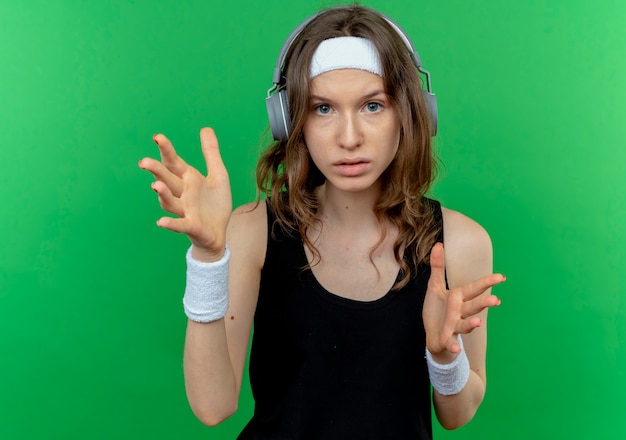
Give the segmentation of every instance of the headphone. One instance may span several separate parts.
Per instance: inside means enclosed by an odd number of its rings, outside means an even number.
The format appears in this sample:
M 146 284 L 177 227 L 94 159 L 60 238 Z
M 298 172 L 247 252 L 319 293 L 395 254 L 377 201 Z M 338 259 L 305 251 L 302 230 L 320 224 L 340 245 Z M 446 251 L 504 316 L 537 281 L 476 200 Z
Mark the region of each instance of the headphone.
M 283 45 L 279 53 L 273 75 L 273 86 L 267 91 L 266 103 L 271 131 L 275 140 L 280 141 L 287 140 L 290 132 L 291 122 L 288 106 L 288 99 L 286 89 L 286 77 L 282 74 L 286 55 L 293 42 L 302 31 L 304 27 L 321 14 L 329 10 L 327 9 L 311 16 L 305 20 L 292 31 Z M 437 107 L 436 98 L 432 91 L 430 73 L 422 67 L 421 60 L 410 39 L 404 31 L 391 19 L 377 12 L 399 35 L 407 48 L 418 71 L 426 77 L 426 88 L 423 92 L 431 125 L 431 136 L 435 136 L 437 131 Z M 346 5 L 330 9 L 347 9 Z

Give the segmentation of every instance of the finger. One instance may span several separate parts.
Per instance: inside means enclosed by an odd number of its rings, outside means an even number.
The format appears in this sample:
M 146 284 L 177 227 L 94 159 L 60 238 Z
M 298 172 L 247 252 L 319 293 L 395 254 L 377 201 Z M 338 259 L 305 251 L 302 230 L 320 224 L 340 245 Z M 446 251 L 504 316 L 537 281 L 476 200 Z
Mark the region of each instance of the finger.
M 161 217 L 157 222 L 157 226 L 177 233 L 186 234 L 188 231 L 188 223 L 187 219 L 183 218 Z
M 450 352 L 450 353 L 459 354 L 463 351 L 457 339 L 457 335 L 456 334 L 454 335 L 448 339 L 445 345 L 446 346 L 446 350 Z
M 435 288 L 435 287 L 445 289 L 446 284 L 445 281 L 445 266 L 444 247 L 442 243 L 438 242 L 433 247 L 431 251 L 430 258 L 431 273 L 429 280 L 429 286 Z
M 475 298 L 482 294 L 490 288 L 494 286 L 502 283 L 506 281 L 506 277 L 501 274 L 492 274 L 481 278 L 461 288 L 463 293 L 464 302 Z
M 155 180 L 163 182 L 169 189 L 174 196 L 180 197 L 183 186 L 182 180 L 171 172 L 159 161 L 149 158 L 144 158 L 139 163 L 139 167 L 148 171 L 154 176 Z
M 474 316 L 464 319 L 458 321 L 455 327 L 455 334 L 467 334 L 478 328 L 482 326 L 484 322 L 483 319 L 477 316 Z
M 178 177 L 182 177 L 182 176 L 189 166 L 176 152 L 172 144 L 168 138 L 161 134 L 155 134 L 153 137 L 154 142 L 158 145 L 161 156 L 161 161 L 169 171 Z
M 203 127 L 200 132 L 200 138 L 203 155 L 205 159 L 207 170 L 207 174 L 212 178 L 220 179 L 227 178 L 227 172 L 220 153 L 218 140 L 213 129 L 208 127 Z
M 143 158 L 139 163 L 139 167 L 151 173 L 155 178 L 155 180 L 159 180 L 165 182 L 169 187 L 174 182 L 180 179 L 166 168 L 167 167 L 157 160 L 150 158 Z
M 140 160 L 138 164 L 140 168 L 144 169 L 152 173 L 156 180 L 163 181 L 170 189 L 176 197 L 180 197 L 183 187 L 183 185 L 180 177 L 176 174 L 165 164 L 157 160 L 148 157 Z M 183 160 L 179 158 L 184 165 L 182 166 L 186 169 L 190 168 Z M 158 135 L 154 135 L 156 140 Z M 167 150 L 167 146 L 163 147 Z
M 159 198 L 159 202 L 162 208 L 167 211 L 171 213 L 180 217 L 184 217 L 184 210 L 181 202 L 179 198 L 174 196 L 166 184 L 160 181 L 157 181 L 152 183 L 152 189 L 158 194 Z
M 490 295 L 483 295 L 479 296 L 473 300 L 465 302 L 462 307 L 461 316 L 462 318 L 466 318 L 471 316 L 476 315 L 486 309 L 493 307 L 499 306 L 501 303 L 500 299 L 497 296 L 489 294 Z

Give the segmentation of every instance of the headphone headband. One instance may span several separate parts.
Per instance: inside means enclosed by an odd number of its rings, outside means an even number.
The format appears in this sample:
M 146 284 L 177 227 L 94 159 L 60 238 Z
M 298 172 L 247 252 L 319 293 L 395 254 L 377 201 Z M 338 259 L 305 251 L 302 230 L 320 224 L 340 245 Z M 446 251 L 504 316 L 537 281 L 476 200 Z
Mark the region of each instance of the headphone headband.
M 324 10 L 312 15 L 299 24 L 289 35 L 281 47 L 273 73 L 272 86 L 267 93 L 266 101 L 271 130 L 275 140 L 287 140 L 291 123 L 288 108 L 288 102 L 286 92 L 282 83 L 284 65 L 286 56 L 292 44 L 306 26 L 317 17 L 330 10 L 348 9 L 352 6 L 340 6 Z M 384 19 L 399 35 L 407 49 L 418 71 L 426 77 L 426 89 L 424 95 L 430 116 L 432 136 L 436 135 L 437 127 L 437 108 L 435 96 L 432 92 L 430 73 L 422 67 L 421 60 L 410 38 L 396 22 L 381 13 L 373 11 Z

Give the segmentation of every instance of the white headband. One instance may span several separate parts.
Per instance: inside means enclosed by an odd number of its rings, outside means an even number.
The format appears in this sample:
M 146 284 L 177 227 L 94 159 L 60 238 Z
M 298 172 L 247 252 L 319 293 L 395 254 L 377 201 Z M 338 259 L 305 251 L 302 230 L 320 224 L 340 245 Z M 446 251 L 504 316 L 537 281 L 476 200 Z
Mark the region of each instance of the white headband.
M 317 48 L 311 61 L 310 72 L 310 80 L 321 74 L 329 71 L 341 69 L 357 69 L 367 71 L 382 77 L 383 73 L 382 66 L 376 49 L 373 43 L 368 39 L 350 36 L 343 36 L 322 41 Z

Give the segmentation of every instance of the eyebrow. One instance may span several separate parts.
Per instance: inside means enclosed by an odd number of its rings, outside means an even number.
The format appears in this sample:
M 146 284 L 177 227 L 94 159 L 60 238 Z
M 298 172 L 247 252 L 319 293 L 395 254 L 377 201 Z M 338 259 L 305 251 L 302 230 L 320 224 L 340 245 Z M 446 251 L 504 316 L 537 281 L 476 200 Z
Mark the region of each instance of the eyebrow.
M 381 94 L 387 96 L 386 92 L 385 91 L 381 89 L 377 89 L 377 90 L 359 97 L 360 100 L 365 100 L 370 99 Z M 310 100 L 325 101 L 331 100 L 330 99 L 323 96 L 317 95 L 310 95 Z

